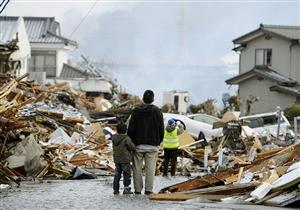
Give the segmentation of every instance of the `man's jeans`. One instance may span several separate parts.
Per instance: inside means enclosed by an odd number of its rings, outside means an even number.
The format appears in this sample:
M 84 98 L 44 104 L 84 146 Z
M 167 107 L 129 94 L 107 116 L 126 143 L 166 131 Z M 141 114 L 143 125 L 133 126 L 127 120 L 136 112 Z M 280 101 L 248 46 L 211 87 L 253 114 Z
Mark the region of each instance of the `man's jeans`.
M 148 152 L 150 151 L 144 152 L 140 151 L 136 151 L 133 156 L 133 172 L 134 184 L 135 192 L 140 193 L 142 192 L 143 186 L 142 169 L 143 161 L 144 159 L 145 165 L 145 191 L 152 192 L 153 190 L 153 185 L 156 167 L 156 163 L 158 151 L 154 151 Z
M 130 163 L 122 164 L 117 164 L 116 162 L 115 167 L 115 173 L 114 177 L 113 186 L 114 191 L 119 191 L 120 185 L 119 183 L 121 178 L 122 173 L 123 171 L 123 183 L 124 187 L 129 187 L 129 186 L 131 182 L 131 167 Z

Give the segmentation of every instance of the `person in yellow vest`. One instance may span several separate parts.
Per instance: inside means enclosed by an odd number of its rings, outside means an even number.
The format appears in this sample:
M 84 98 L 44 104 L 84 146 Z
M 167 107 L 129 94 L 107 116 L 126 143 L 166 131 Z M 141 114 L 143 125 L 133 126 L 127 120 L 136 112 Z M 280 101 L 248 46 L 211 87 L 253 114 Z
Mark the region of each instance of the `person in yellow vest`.
M 164 150 L 163 174 L 163 176 L 167 176 L 168 174 L 169 163 L 171 160 L 171 176 L 175 176 L 177 162 L 177 158 L 179 145 L 179 140 L 178 136 L 183 132 L 183 128 L 181 124 L 177 124 L 175 120 L 171 118 L 168 122 L 164 132 L 163 146 Z

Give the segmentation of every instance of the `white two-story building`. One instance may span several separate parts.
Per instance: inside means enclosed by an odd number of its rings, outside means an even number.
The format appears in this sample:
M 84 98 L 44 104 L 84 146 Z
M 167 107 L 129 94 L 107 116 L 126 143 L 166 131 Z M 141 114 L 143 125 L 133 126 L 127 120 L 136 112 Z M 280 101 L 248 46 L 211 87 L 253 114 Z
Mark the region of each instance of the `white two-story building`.
M 19 51 L 23 52 L 22 57 L 21 67 L 20 71 L 15 73 L 18 75 L 26 73 L 39 72 L 45 72 L 47 79 L 59 77 L 63 67 L 64 63 L 67 63 L 68 55 L 69 51 L 74 49 L 78 46 L 77 42 L 64 37 L 61 34 L 61 30 L 59 22 L 56 21 L 54 17 L 26 17 L 4 16 L 0 16 L 0 41 L 4 42 L 8 42 L 18 34 L 19 44 Z
M 59 22 L 56 21 L 54 17 L 26 17 L 4 16 L 0 16 L 0 45 L 2 45 L 16 39 L 18 48 L 9 58 L 11 60 L 20 62 L 20 65 L 14 73 L 17 77 L 29 72 L 29 80 L 35 80 L 42 84 L 46 83 L 67 82 L 74 88 L 82 90 L 90 94 L 97 94 L 101 93 L 108 94 L 112 94 L 115 87 L 116 86 L 112 78 L 107 77 L 106 73 L 101 71 L 90 64 L 82 67 L 80 66 L 71 66 L 68 62 L 68 56 L 70 51 L 78 47 L 77 42 L 69 39 L 61 35 L 61 30 Z M 0 59 L 0 73 L 6 73 L 9 69 L 7 62 L 2 62 Z
M 252 97 L 258 100 L 251 105 L 250 114 L 260 113 L 274 111 L 278 105 L 283 109 L 295 103 L 300 103 L 300 26 L 289 26 L 267 25 L 260 24 L 259 28 L 233 40 L 235 46 L 234 50 L 239 54 L 239 74 L 236 76 L 227 80 L 226 83 L 230 85 L 239 85 L 239 94 L 241 105 L 241 113 L 245 114 L 247 100 Z

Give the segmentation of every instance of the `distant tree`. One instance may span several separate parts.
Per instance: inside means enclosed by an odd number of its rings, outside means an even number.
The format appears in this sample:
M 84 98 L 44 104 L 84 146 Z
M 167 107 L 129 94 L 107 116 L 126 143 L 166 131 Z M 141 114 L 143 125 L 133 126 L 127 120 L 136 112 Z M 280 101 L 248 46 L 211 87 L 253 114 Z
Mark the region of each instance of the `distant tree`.
M 295 117 L 300 116 L 300 105 L 298 104 L 294 104 L 290 106 L 285 109 L 284 112 L 286 116 L 291 118 Z
M 178 111 L 176 109 L 174 105 L 170 104 L 164 104 L 166 105 L 162 106 L 161 111 L 164 113 L 178 113 Z
M 235 111 L 240 111 L 240 105 L 239 96 L 237 95 L 233 95 L 235 96 L 231 96 L 228 101 L 230 109 L 234 108 Z
M 193 105 L 193 104 L 189 106 L 189 109 L 191 113 L 204 113 L 210 115 L 214 115 L 216 113 L 215 104 L 218 101 L 215 99 L 207 99 L 206 101 L 197 105 Z

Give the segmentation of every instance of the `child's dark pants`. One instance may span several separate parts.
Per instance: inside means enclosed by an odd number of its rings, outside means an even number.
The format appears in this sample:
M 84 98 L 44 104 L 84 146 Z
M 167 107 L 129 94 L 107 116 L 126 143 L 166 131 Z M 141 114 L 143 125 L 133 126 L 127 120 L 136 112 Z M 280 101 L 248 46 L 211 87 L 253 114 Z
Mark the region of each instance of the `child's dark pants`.
M 114 191 L 119 191 L 120 185 L 119 183 L 121 178 L 122 173 L 123 171 L 123 183 L 124 187 L 128 187 L 130 185 L 131 181 L 131 167 L 130 163 L 122 164 L 117 164 L 116 162 L 115 167 L 115 173 L 114 177 L 113 186 Z

